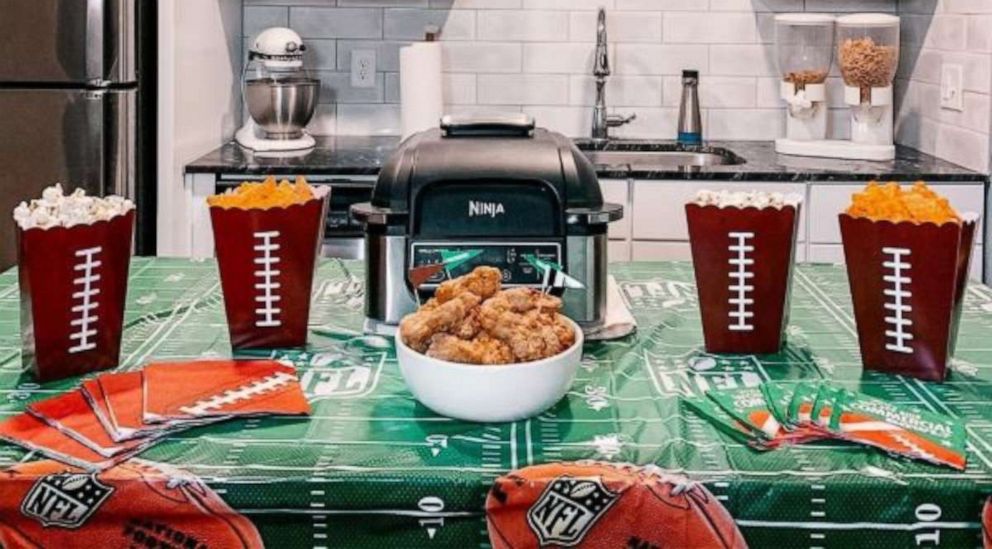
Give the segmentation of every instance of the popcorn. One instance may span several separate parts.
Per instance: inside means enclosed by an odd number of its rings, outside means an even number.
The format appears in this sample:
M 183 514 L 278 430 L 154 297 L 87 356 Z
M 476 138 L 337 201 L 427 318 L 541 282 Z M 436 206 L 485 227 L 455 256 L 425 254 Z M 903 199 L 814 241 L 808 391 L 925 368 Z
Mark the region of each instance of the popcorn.
M 22 202 L 14 209 L 13 218 L 22 230 L 35 228 L 46 229 L 54 227 L 69 227 L 109 220 L 117 216 L 122 215 L 134 208 L 133 201 L 114 195 L 103 198 L 87 196 L 83 189 L 78 189 L 66 196 L 60 183 L 44 189 L 41 199 L 34 199 L 29 202 Z
M 697 194 L 693 202 L 701 206 L 733 207 L 740 208 L 751 207 L 760 209 L 772 207 L 780 209 L 786 206 L 797 206 L 802 200 L 800 196 L 793 194 L 786 195 L 778 192 L 750 191 L 732 191 L 724 190 L 720 191 L 700 190 Z

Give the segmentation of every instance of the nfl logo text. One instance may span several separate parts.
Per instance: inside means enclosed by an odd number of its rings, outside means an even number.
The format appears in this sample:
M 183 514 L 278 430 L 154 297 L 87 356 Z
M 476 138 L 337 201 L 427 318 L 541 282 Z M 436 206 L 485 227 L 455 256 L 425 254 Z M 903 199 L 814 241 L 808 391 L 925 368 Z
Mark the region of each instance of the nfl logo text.
M 115 489 L 96 480 L 95 475 L 64 473 L 45 476 L 39 479 L 33 486 L 22 502 L 21 510 L 24 515 L 38 520 L 44 527 L 55 526 L 72 529 L 82 526 Z
M 578 545 L 589 531 L 617 500 L 620 495 L 607 490 L 599 477 L 585 477 L 577 478 L 562 476 L 551 482 L 536 503 L 528 510 L 527 519 L 532 530 L 537 536 L 541 546 L 553 544 L 568 547 Z

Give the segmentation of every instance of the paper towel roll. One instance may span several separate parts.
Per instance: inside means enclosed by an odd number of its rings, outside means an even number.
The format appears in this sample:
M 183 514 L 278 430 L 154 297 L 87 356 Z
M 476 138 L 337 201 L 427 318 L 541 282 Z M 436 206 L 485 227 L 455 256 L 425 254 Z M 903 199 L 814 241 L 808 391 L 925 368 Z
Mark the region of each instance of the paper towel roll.
M 401 48 L 400 55 L 400 94 L 402 118 L 402 133 L 405 138 L 416 132 L 439 126 L 439 121 L 443 113 L 442 68 L 442 58 L 440 42 L 420 42 Z

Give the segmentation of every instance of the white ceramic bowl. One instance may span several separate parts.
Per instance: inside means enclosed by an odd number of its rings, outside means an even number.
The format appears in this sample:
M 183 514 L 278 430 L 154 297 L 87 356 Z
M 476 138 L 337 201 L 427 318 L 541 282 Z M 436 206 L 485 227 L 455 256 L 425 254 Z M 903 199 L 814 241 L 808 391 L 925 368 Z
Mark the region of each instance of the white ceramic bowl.
M 477 422 L 508 422 L 535 416 L 557 403 L 570 389 L 581 361 L 584 339 L 582 331 L 576 323 L 568 319 L 576 334 L 576 341 L 570 348 L 557 355 L 537 361 L 506 365 L 468 365 L 435 359 L 409 348 L 397 333 L 395 340 L 399 367 L 408 387 L 419 402 L 439 414 L 456 419 Z

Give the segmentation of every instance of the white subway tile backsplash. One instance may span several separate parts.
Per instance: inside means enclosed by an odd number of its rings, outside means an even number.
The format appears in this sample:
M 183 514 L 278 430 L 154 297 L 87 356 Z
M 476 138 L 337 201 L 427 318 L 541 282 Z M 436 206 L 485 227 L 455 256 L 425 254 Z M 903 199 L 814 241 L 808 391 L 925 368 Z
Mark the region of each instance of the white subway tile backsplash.
M 898 141 L 977 169 L 988 169 L 992 102 L 992 0 L 245 0 L 244 31 L 246 38 L 271 25 L 291 25 L 309 41 L 307 65 L 323 82 L 321 103 L 311 127 L 315 133 L 399 133 L 399 48 L 423 37 L 425 25 L 440 26 L 445 72 L 443 79 L 446 111 L 459 113 L 521 111 L 534 115 L 541 124 L 575 136 L 589 134 L 596 89 L 592 71 L 595 44 L 597 7 L 606 7 L 612 72 L 605 90 L 611 113 L 638 113 L 635 122 L 613 130 L 616 136 L 673 139 L 681 90 L 682 70 L 699 70 L 704 130 L 711 139 L 773 139 L 783 134 L 785 121 L 774 42 L 776 13 L 805 11 L 899 13 L 902 39 L 896 94 Z M 843 83 L 835 66 L 828 81 L 829 136 L 844 139 L 850 134 L 850 111 L 842 101 Z M 965 71 L 963 112 L 939 108 L 941 70 L 947 64 L 960 64 Z M 376 86 L 369 88 L 351 88 L 349 70 L 353 50 L 375 49 L 377 58 Z
M 473 74 L 450 73 L 444 75 L 442 84 L 443 84 L 444 99 L 446 103 L 469 105 L 477 103 L 477 76 Z
M 617 11 L 609 14 L 607 21 L 607 35 L 615 41 L 656 43 L 661 42 L 662 34 L 662 14 L 658 12 L 634 11 Z M 572 12 L 570 18 L 570 25 L 569 36 L 572 41 L 594 42 L 596 38 L 597 12 Z
M 967 18 L 967 33 L 966 49 L 970 51 L 979 52 L 988 52 L 992 53 L 992 15 L 972 15 Z
M 535 121 L 539 126 L 552 128 L 571 137 L 580 137 L 589 136 L 591 132 L 592 115 L 589 109 L 578 107 L 540 106 L 524 106 L 523 112 L 534 117 Z
M 337 41 L 325 39 L 311 39 L 306 42 L 307 50 L 305 56 L 305 63 L 308 68 L 316 70 L 334 70 L 337 66 Z
M 243 17 L 243 32 L 245 36 L 254 36 L 263 30 L 269 27 L 278 27 L 287 26 L 289 18 L 289 7 L 257 6 L 248 6 L 244 8 Z
M 335 8 L 313 7 L 294 7 L 290 9 L 289 25 L 305 38 L 382 38 L 382 10 L 377 8 Z
M 479 104 L 488 105 L 516 104 L 525 105 L 568 105 L 568 77 L 564 75 L 540 75 L 520 74 L 516 75 L 490 74 L 480 74 L 477 78 L 477 99 Z
M 595 50 L 595 43 L 528 43 L 523 45 L 523 71 L 529 73 L 589 74 L 592 70 Z
M 710 63 L 709 70 L 710 74 L 726 76 L 769 76 L 778 74 L 777 62 L 772 51 L 763 45 L 711 45 L 709 49 Z
M 640 106 L 649 106 L 660 107 L 662 103 L 662 76 L 622 76 L 618 75 L 612 77 L 608 80 L 605 90 L 607 105 Z M 578 75 L 572 75 L 570 83 L 570 97 L 569 102 L 573 105 L 580 105 L 591 106 L 595 104 L 595 80 L 592 76 Z
M 812 12 L 871 12 L 892 13 L 896 11 L 896 2 L 892 0 L 805 0 L 805 11 Z
M 400 92 L 400 82 L 399 73 L 385 73 L 385 103 L 399 103 L 401 99 Z
M 337 6 L 342 7 L 428 7 L 428 0 L 337 0 Z
M 678 109 L 666 108 L 646 108 L 640 107 L 635 109 L 637 117 L 630 123 L 614 130 L 614 135 L 622 138 L 639 139 L 656 139 L 673 140 L 677 135 Z M 705 131 L 707 125 L 705 117 L 703 121 Z M 625 108 L 622 114 L 629 114 Z
M 517 73 L 522 70 L 522 46 L 518 43 L 494 43 L 448 42 L 443 44 L 444 64 L 445 70 L 453 72 L 486 72 Z
M 352 40 L 351 40 L 337 40 L 337 69 L 342 70 L 350 70 L 351 64 L 351 55 L 354 50 L 376 50 L 377 70 L 385 72 L 394 72 L 399 71 L 399 52 L 402 47 L 410 44 L 409 41 Z
M 337 133 L 336 122 L 336 104 L 318 104 L 313 117 L 307 126 L 307 130 L 314 135 L 332 135 Z
M 754 13 L 727 13 L 671 12 L 664 15 L 663 35 L 665 43 L 722 44 L 728 43 L 735 44 L 742 44 L 753 43 L 757 41 L 757 20 Z
M 399 105 L 380 103 L 378 104 L 337 104 L 336 133 L 340 135 L 400 135 L 400 112 Z
M 527 9 L 542 9 L 565 10 L 597 10 L 600 6 L 609 9 L 614 7 L 614 0 L 523 0 L 523 7 Z
M 470 40 L 474 38 L 476 25 L 475 12 L 467 10 L 407 9 L 386 9 L 384 13 L 384 35 L 387 40 L 423 40 L 425 36 L 425 29 L 429 26 L 434 26 L 442 30 L 440 40 Z
M 700 105 L 704 108 L 751 108 L 756 107 L 757 79 L 752 77 L 735 77 L 701 76 L 699 90 Z M 678 107 L 681 99 L 682 91 L 681 77 L 665 77 L 664 86 L 664 106 Z M 779 103 L 770 107 L 779 107 Z
M 781 98 L 780 77 L 770 76 L 772 77 L 758 77 L 756 80 L 756 107 L 761 108 L 770 108 L 783 107 L 784 103 Z
M 445 104 L 456 105 L 474 105 L 476 101 L 476 74 L 449 73 L 443 76 L 443 95 Z M 385 103 L 400 103 L 400 74 L 395 73 L 385 73 Z
M 989 152 L 989 137 L 988 133 L 975 132 L 947 124 L 941 124 L 938 129 L 934 154 L 940 157 L 968 168 L 980 171 L 987 171 L 989 166 L 988 156 Z
M 429 0 L 429 4 L 431 8 L 454 9 L 509 9 L 520 8 L 522 5 L 522 0 Z
M 766 12 L 799 12 L 804 11 L 804 0 L 710 0 L 710 5 L 709 9 L 712 11 L 743 11 Z
M 693 11 L 706 10 L 709 4 L 709 0 L 615 0 L 616 8 L 620 10 L 656 10 L 664 12 L 669 11 Z
M 315 76 L 321 80 L 319 103 L 375 103 L 384 101 L 384 73 L 376 73 L 375 87 L 351 87 L 350 82 L 350 73 L 340 72 L 314 71 Z
M 550 42 L 568 40 L 568 32 L 569 16 L 568 12 L 540 10 L 515 11 L 511 10 L 478 10 L 477 15 L 477 32 L 480 40 L 514 41 L 526 42 L 531 41 L 539 41 Z
M 770 140 L 783 136 L 785 122 L 782 110 L 776 109 L 709 109 L 707 118 L 708 122 L 705 135 L 710 139 L 726 140 L 741 139 L 751 139 Z
M 615 74 L 680 75 L 684 69 L 692 69 L 707 72 L 709 67 L 709 47 L 701 45 L 657 45 L 635 44 L 618 44 L 615 50 Z

